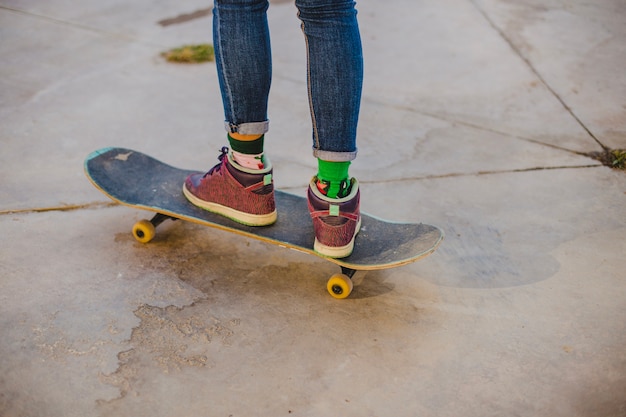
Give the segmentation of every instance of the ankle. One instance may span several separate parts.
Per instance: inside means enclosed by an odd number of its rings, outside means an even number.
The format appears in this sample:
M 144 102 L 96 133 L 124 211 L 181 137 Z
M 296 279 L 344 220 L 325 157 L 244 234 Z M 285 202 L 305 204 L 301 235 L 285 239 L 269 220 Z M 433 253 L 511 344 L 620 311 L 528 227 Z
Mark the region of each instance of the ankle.
M 316 185 L 319 191 L 326 196 L 330 198 L 342 198 L 350 194 L 351 182 L 348 173 L 350 161 L 343 161 L 339 162 L 331 161 L 325 161 L 318 158 L 318 171 Z
M 231 148 L 234 161 L 243 167 L 250 169 L 259 170 L 263 169 L 265 167 L 265 163 L 263 155 L 264 145 L 264 135 L 243 135 L 236 133 L 228 133 L 228 140 Z
M 313 183 L 317 191 L 328 201 L 333 200 L 342 200 L 351 197 L 353 193 L 354 189 L 354 185 L 356 182 L 356 178 L 350 178 L 342 181 L 338 183 L 338 189 L 329 191 L 331 185 L 326 181 L 321 180 L 315 176 Z
M 245 154 L 234 151 L 232 151 L 232 157 L 235 162 L 242 167 L 254 170 L 263 170 L 265 167 L 265 159 L 263 153 L 254 155 Z

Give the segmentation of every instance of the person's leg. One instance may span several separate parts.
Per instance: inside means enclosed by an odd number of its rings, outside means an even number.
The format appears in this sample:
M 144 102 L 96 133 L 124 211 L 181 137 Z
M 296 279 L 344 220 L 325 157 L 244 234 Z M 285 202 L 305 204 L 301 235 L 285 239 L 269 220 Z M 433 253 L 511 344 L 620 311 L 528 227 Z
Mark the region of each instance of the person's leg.
M 307 49 L 308 84 L 311 115 L 313 126 L 313 142 L 314 156 L 327 161 L 343 162 L 355 159 L 357 151 L 356 142 L 357 126 L 360 106 L 363 77 L 363 61 L 361 43 L 354 0 L 295 0 L 301 22 Z
M 231 152 L 224 146 L 218 165 L 205 174 L 195 174 L 188 177 L 183 190 L 187 198 L 194 204 L 213 212 L 219 213 L 239 222 L 255 226 L 272 224 L 276 219 L 271 163 L 263 154 L 264 135 L 268 129 L 267 107 L 271 78 L 271 48 L 266 13 L 269 4 L 267 0 L 215 0 L 213 12 L 213 37 L 218 77 L 224 110 L 226 128 Z
M 268 0 L 215 0 L 213 12 L 213 39 L 217 72 L 223 103 L 227 132 L 248 135 L 258 135 L 266 133 L 268 129 L 267 116 L 268 97 L 271 81 L 271 54 L 269 32 L 266 14 L 268 4 Z
M 268 98 L 271 82 L 271 52 L 269 31 L 266 13 L 269 5 L 268 0 L 215 0 L 213 14 L 213 37 L 217 70 L 225 117 L 225 126 L 228 133 L 228 138 L 235 160 L 250 168 L 262 167 L 263 135 L 268 131 L 268 120 L 267 116 Z
M 309 188 L 308 199 L 316 233 L 315 250 L 328 256 L 339 257 L 349 256 L 353 248 L 354 238 L 360 227 L 359 201 L 360 195 L 357 181 L 348 176 L 348 167 L 357 154 L 356 138 L 363 77 L 363 61 L 361 43 L 354 0 L 295 0 L 306 43 L 309 101 L 312 121 L 313 153 L 318 159 L 318 171 Z

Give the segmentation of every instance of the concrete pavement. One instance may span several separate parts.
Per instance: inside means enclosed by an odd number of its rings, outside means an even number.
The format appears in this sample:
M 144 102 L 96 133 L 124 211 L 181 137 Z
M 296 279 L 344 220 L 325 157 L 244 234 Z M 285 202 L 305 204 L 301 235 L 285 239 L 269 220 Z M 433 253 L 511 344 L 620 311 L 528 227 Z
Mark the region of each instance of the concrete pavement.
M 163 62 L 160 52 L 187 43 L 210 42 L 211 22 L 209 15 L 164 27 L 157 22 L 209 8 L 208 2 L 94 2 L 0 0 L 0 219 L 0 416 L 591 416 L 626 416 L 626 172 L 603 166 L 587 154 L 605 149 L 626 149 L 626 8 L 620 0 L 554 2 L 485 0 L 358 2 L 366 67 L 358 156 L 351 172 L 362 181 L 363 210 L 387 219 L 433 223 L 445 229 L 447 239 L 434 255 L 413 265 L 366 275 L 349 300 L 337 301 L 326 295 L 324 283 L 335 267 L 309 256 L 181 222 L 163 225 L 154 241 L 145 246 L 134 241 L 129 228 L 146 213 L 110 204 L 83 176 L 82 161 L 91 150 L 107 146 L 122 146 L 143 151 L 176 166 L 205 169 L 212 165 L 224 139 L 221 105 L 213 64 L 177 65 Z M 275 166 L 277 187 L 301 194 L 316 166 L 310 152 L 303 41 L 292 2 L 275 1 L 270 8 L 274 66 L 267 148 Z

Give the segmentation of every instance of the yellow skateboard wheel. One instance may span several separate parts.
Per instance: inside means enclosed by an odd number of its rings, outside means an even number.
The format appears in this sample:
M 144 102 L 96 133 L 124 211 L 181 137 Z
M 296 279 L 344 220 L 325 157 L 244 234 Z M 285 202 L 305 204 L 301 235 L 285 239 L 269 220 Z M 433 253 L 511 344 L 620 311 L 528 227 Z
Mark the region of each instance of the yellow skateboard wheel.
M 154 237 L 156 233 L 155 226 L 148 220 L 139 220 L 133 227 L 132 232 L 136 240 L 142 243 L 147 243 L 151 241 Z
M 349 296 L 353 289 L 353 284 L 351 280 L 347 275 L 343 274 L 335 274 L 328 280 L 327 285 L 327 290 L 331 296 L 337 299 L 343 299 Z

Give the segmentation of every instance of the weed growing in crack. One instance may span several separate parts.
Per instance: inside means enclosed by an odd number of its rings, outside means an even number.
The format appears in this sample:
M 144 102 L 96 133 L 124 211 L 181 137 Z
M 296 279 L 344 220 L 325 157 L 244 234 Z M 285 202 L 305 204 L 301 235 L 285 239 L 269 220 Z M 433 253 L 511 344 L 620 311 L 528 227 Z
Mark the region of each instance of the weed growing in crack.
M 618 149 L 614 149 L 612 150 L 608 149 L 603 152 L 594 152 L 588 155 L 601 162 L 604 165 L 616 169 L 626 170 L 626 150 Z
M 614 168 L 622 169 L 626 169 L 626 150 L 611 150 L 610 153 L 612 157 L 612 161 L 611 163 Z

